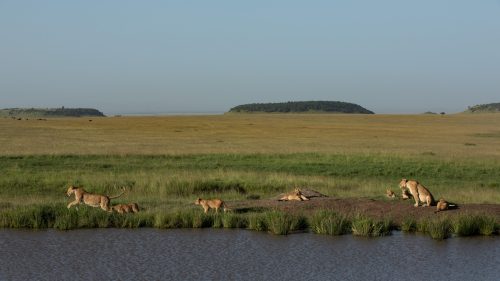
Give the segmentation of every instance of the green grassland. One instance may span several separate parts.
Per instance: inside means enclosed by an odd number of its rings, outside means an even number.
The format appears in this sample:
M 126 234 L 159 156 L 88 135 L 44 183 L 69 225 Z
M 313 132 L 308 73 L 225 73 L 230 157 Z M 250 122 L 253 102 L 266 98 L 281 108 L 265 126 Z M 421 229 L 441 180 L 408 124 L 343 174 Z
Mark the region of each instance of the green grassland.
M 177 212 L 192 214 L 202 209 L 192 203 L 198 197 L 219 197 L 229 202 L 251 198 L 271 198 L 296 186 L 308 187 L 335 198 L 361 197 L 383 199 L 386 187 L 398 191 L 397 185 L 402 177 L 417 179 L 429 188 L 437 198 L 444 197 L 450 202 L 500 204 L 500 117 L 494 114 L 476 115 L 461 114 L 444 116 L 424 115 L 272 115 L 239 115 L 93 118 L 91 122 L 86 118 L 56 118 L 45 121 L 0 119 L 0 215 L 5 219 L 25 210 L 45 206 L 69 220 L 77 220 L 85 212 L 97 213 L 101 210 L 64 213 L 66 204 L 70 201 L 64 194 L 69 184 L 82 185 L 89 191 L 113 195 L 123 186 L 127 187 L 127 193 L 112 203 L 137 202 L 142 208 L 141 213 L 134 218 L 127 216 L 111 226 L 155 226 L 155 221 L 159 226 Z M 81 227 L 99 227 L 98 223 L 77 223 Z M 102 215 L 105 222 L 120 216 Z M 250 213 L 246 223 L 257 223 Z M 197 216 L 197 220 L 208 219 L 213 224 L 215 219 Z M 16 227 L 6 220 L 0 225 Z

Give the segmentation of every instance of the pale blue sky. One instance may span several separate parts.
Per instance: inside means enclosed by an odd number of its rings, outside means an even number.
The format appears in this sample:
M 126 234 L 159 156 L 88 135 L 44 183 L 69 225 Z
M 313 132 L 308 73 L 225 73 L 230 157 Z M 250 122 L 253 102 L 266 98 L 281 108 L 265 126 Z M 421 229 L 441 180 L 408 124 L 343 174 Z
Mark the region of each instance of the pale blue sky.
M 222 112 L 243 103 L 303 100 L 335 100 L 357 103 L 377 113 L 417 113 L 428 111 L 460 112 L 470 105 L 500 101 L 500 0 L 463 1 L 457 0 L 388 0 L 296 1 L 288 0 L 216 1 L 136 1 L 0 0 L 0 107 L 95 107 L 109 114 L 147 112 Z

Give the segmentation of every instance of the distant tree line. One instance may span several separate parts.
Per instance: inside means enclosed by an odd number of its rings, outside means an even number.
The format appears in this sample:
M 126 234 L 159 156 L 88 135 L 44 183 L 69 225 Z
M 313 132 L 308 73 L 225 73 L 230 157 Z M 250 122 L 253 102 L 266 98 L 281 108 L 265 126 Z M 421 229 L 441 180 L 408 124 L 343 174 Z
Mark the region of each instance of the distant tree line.
M 466 112 L 474 113 L 487 112 L 500 112 L 500 103 L 491 103 L 489 104 L 482 104 L 473 106 L 469 106 Z
M 294 102 L 288 101 L 290 102 L 274 103 L 256 103 L 240 105 L 231 108 L 229 112 L 255 112 L 278 113 L 287 113 L 310 112 L 318 112 L 341 113 L 375 114 L 373 112 L 364 108 L 359 105 L 351 103 L 336 101 L 300 101 Z
M 1 115 L 8 116 L 38 117 L 80 117 L 87 116 L 104 117 L 105 115 L 97 109 L 89 108 L 68 108 L 62 107 L 60 108 L 9 108 L 1 110 Z

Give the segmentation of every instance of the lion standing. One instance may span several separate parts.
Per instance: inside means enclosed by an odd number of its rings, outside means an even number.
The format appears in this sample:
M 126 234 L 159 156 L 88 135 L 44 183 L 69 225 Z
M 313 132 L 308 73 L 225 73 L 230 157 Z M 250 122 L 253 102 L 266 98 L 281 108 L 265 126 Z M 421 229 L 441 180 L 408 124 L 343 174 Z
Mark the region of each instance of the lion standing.
M 218 213 L 219 208 L 223 208 L 223 209 L 225 213 L 227 209 L 226 208 L 224 201 L 220 200 L 221 199 L 206 200 L 199 198 L 197 198 L 197 200 L 195 202 L 196 205 L 201 205 L 204 210 L 204 213 L 207 213 L 210 208 L 215 209 L 215 212 Z
M 399 184 L 402 191 L 402 198 L 404 199 L 408 198 L 408 191 L 412 195 L 415 201 L 415 207 L 418 207 L 420 202 L 424 203 L 423 206 L 430 206 L 435 205 L 435 201 L 432 195 L 428 189 L 417 181 L 413 180 L 408 180 L 403 178 Z
M 93 194 L 88 192 L 81 187 L 75 187 L 71 185 L 68 189 L 66 193 L 68 197 L 74 194 L 76 199 L 67 205 L 68 210 L 72 206 L 83 203 L 90 206 L 95 207 L 99 207 L 104 210 L 110 212 L 112 211 L 110 207 L 110 200 L 117 198 L 121 196 L 125 193 L 124 187 L 122 193 L 116 196 L 110 197 L 106 195 Z

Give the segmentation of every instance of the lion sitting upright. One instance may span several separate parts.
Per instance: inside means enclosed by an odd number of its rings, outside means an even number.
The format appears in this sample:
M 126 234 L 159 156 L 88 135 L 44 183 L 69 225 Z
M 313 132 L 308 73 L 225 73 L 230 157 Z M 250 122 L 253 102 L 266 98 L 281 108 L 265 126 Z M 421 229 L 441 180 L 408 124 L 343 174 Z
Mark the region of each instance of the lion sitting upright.
M 74 194 L 76 199 L 67 205 L 68 210 L 72 206 L 83 203 L 90 206 L 95 207 L 99 207 L 105 211 L 112 212 L 110 205 L 110 200 L 117 198 L 121 196 L 125 193 L 124 187 L 123 190 L 119 195 L 111 197 L 104 195 L 90 193 L 83 189 L 83 187 L 75 187 L 71 185 L 68 189 L 66 193 L 68 197 Z
M 431 206 L 435 205 L 435 201 L 432 195 L 428 189 L 422 185 L 418 181 L 412 180 L 408 180 L 403 178 L 399 185 L 402 191 L 402 198 L 405 199 L 409 198 L 408 192 L 412 195 L 415 201 L 414 207 L 418 207 L 420 202 L 424 203 L 423 206 Z
M 294 191 L 290 192 L 286 194 L 277 201 L 290 201 L 294 200 L 299 201 L 306 201 L 311 200 L 304 196 L 299 188 L 295 188 Z

